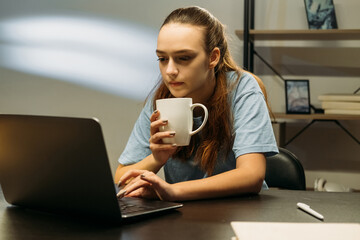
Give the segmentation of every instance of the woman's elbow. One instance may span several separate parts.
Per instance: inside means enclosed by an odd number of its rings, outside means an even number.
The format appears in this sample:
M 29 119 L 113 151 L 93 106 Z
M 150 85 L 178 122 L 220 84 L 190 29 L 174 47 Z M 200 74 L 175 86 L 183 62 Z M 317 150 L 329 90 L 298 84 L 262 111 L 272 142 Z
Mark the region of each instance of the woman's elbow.
M 264 175 L 266 174 L 254 174 L 252 180 L 251 179 L 250 189 L 250 193 L 258 194 L 261 191 L 263 184 L 265 176 Z
M 258 194 L 261 190 L 263 185 L 264 179 L 265 178 L 259 178 L 254 182 L 253 187 L 253 193 Z

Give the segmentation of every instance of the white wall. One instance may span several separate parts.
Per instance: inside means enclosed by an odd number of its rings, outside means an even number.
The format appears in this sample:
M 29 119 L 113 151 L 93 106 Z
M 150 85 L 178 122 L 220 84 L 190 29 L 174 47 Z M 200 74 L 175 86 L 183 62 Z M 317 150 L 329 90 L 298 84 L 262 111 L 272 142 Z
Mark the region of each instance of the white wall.
M 102 1 L 90 0 L 65 0 L 59 1 L 37 0 L 22 0 L 12 1 L 0 0 L 0 113 L 39 114 L 96 117 L 101 121 L 112 167 L 114 171 L 117 164 L 116 160 L 124 148 L 132 127 L 142 107 L 142 103 L 158 76 L 155 52 L 156 34 L 163 20 L 170 11 L 181 6 L 197 5 L 207 8 L 227 26 L 230 39 L 230 46 L 236 61 L 242 65 L 242 43 L 234 34 L 235 29 L 243 29 L 243 1 L 227 0 L 222 1 L 208 0 L 196 1 L 134 0 L 130 1 L 106 0 Z M 260 52 L 288 78 L 305 78 L 311 80 L 311 97 L 317 105 L 316 95 L 326 92 L 350 91 L 360 86 L 360 62 L 359 41 L 332 42 L 326 43 L 296 41 L 298 42 L 272 42 L 256 43 Z M 308 184 L 310 188 L 314 178 L 332 176 L 336 173 L 352 175 L 349 181 L 340 182 L 346 178 L 338 177 L 332 180 L 360 189 L 360 148 L 332 123 L 315 124 L 300 138 L 288 146 L 302 161 L 307 171 Z M 256 1 L 255 29 L 307 29 L 303 1 L 283 0 Z M 273 111 L 284 111 L 284 94 L 282 82 L 277 78 L 260 62 L 256 61 L 255 72 L 262 77 L 268 89 Z M 335 1 L 335 5 L 339 28 L 360 28 L 360 17 L 357 13 L 360 9 L 360 3 L 356 0 Z M 355 122 L 342 122 L 359 140 L 360 136 L 359 121 Z M 289 137 L 306 123 L 300 122 L 288 124 L 287 133 Z M 313 60 L 314 51 L 317 58 Z
M 111 0 L 99 1 L 65 0 L 59 1 L 37 0 L 22 0 L 12 1 L 0 0 L 0 113 L 5 113 L 94 117 L 98 118 L 102 124 L 109 157 L 114 172 L 118 158 L 124 148 L 134 123 L 141 110 L 143 101 L 159 76 L 155 52 L 157 32 L 166 15 L 174 9 L 182 6 L 197 5 L 207 8 L 229 26 L 229 32 L 233 35 L 234 31 L 242 21 L 242 3 L 237 1 L 224 1 L 219 8 L 218 1 L 155 1 L 137 0 L 125 1 Z M 126 27 L 132 27 L 135 32 L 126 31 Z M 240 41 L 235 38 L 236 45 L 240 45 Z M 137 41 L 135 47 L 132 41 Z M 240 60 L 240 51 L 237 55 Z

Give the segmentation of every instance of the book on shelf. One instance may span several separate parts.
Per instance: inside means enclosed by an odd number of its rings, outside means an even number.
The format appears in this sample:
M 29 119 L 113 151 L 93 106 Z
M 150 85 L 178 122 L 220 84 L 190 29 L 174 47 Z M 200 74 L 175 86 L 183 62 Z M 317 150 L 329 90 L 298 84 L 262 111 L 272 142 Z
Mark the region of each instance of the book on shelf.
M 320 99 L 322 109 L 324 109 L 324 113 L 327 114 L 337 114 L 356 115 L 360 115 L 360 94 L 325 94 L 318 96 L 319 101 Z
M 360 102 L 360 94 L 324 94 L 318 96 L 318 100 L 323 101 L 331 101 L 348 102 Z
M 324 109 L 324 113 L 327 114 L 338 114 L 355 115 L 360 115 L 360 109 Z
M 349 102 L 343 101 L 345 102 L 339 101 L 322 101 L 321 104 L 322 109 L 355 109 L 360 110 L 360 101 L 358 102 Z

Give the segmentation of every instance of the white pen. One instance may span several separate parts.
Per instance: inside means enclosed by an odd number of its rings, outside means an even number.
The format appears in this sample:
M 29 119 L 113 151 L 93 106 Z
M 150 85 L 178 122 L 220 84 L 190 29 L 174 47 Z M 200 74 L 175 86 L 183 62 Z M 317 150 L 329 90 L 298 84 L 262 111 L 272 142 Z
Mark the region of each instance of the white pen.
M 321 214 L 317 212 L 312 209 L 311 208 L 309 205 L 302 203 L 298 202 L 300 203 L 297 203 L 297 207 L 306 212 L 307 213 L 311 214 L 312 215 L 321 220 L 325 219 L 324 218 L 322 214 L 321 216 Z

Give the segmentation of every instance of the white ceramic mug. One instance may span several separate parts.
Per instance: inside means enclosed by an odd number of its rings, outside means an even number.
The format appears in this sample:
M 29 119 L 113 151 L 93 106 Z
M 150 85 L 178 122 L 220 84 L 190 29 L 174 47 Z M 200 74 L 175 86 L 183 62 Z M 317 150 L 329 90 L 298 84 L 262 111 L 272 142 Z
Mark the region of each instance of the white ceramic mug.
M 175 137 L 171 138 L 164 138 L 162 139 L 164 143 L 174 143 L 178 146 L 187 146 L 190 142 L 191 136 L 199 132 L 205 125 L 207 121 L 208 117 L 208 111 L 206 107 L 202 104 L 198 103 L 192 104 L 192 98 L 168 98 L 166 99 L 162 99 L 156 100 L 156 107 L 160 114 L 160 119 L 168 120 L 168 125 L 160 127 L 159 131 L 175 131 Z M 200 127 L 193 131 L 193 109 L 196 107 L 202 107 L 205 113 L 203 121 Z

